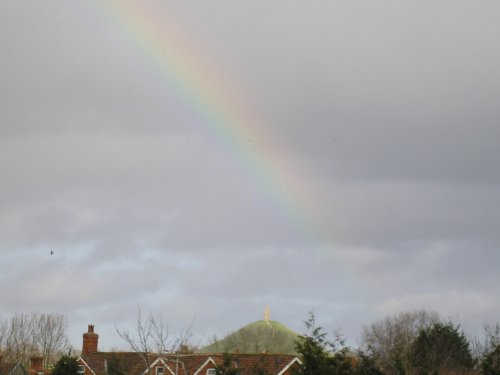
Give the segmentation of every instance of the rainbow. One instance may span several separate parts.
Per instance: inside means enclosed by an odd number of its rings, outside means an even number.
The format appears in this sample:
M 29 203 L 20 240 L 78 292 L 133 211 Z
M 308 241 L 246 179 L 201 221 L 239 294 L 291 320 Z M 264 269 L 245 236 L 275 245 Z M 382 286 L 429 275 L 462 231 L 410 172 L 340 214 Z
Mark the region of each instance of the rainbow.
M 108 22 L 112 22 L 120 31 L 144 56 L 170 89 L 174 90 L 181 100 L 185 101 L 208 133 L 237 159 L 252 176 L 258 187 L 267 194 L 296 229 L 302 231 L 307 240 L 317 239 L 318 235 L 312 212 L 315 196 L 305 177 L 300 175 L 300 169 L 289 160 L 276 157 L 276 145 L 269 142 L 270 134 L 262 134 L 262 121 L 250 110 L 241 97 L 221 76 L 214 67 L 209 66 L 206 60 L 196 55 L 189 41 L 185 39 L 180 27 L 171 19 L 159 18 L 158 13 L 140 1 L 112 0 L 97 0 L 95 6 Z M 259 141 L 249 143 L 250 139 Z

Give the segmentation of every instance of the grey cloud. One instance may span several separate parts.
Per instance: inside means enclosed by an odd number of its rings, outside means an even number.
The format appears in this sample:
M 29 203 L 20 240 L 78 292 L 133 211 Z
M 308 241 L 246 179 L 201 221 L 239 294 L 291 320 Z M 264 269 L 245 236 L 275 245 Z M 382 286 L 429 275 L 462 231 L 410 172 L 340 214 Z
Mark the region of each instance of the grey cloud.
M 304 3 L 290 1 L 129 2 L 156 17 L 159 27 L 168 26 L 210 81 L 230 98 L 242 120 L 251 119 L 249 154 L 269 146 L 269 155 L 252 155 L 261 160 L 271 157 L 292 168 L 296 178 L 280 192 L 299 191 L 303 196 L 287 203 L 300 208 L 294 211 L 279 204 L 257 171 L 252 171 L 206 122 L 203 111 L 175 86 L 152 55 L 145 54 L 140 38 L 113 14 L 113 8 L 86 2 L 5 2 L 0 5 L 0 176 L 0 270 L 2 285 L 12 285 L 0 295 L 7 304 L 0 309 L 0 316 L 27 309 L 57 310 L 70 315 L 72 341 L 79 345 L 82 331 L 90 319 L 107 338 L 103 345 L 118 346 L 113 325 L 132 327 L 137 304 L 162 313 L 178 329 L 196 315 L 197 340 L 203 341 L 259 318 L 264 305 L 271 305 L 273 316 L 298 330 L 309 309 L 315 309 L 328 328 L 341 328 L 354 342 L 361 326 L 394 310 L 424 307 L 463 318 L 470 327 L 493 321 L 498 306 L 491 285 L 497 285 L 498 211 L 499 109 L 499 5 L 491 2 L 435 1 L 373 3 L 344 1 Z M 279 180 L 287 170 L 269 169 Z M 72 299 L 58 297 L 71 292 Z

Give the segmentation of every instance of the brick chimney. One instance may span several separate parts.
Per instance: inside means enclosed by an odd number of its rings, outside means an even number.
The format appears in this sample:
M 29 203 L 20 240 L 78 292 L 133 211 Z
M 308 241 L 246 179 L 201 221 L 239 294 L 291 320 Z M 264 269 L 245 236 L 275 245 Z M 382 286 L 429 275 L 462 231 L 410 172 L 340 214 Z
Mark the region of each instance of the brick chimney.
M 192 352 L 190 351 L 188 346 L 186 345 L 181 345 L 179 351 L 177 351 L 181 354 L 192 354 Z
M 94 332 L 94 325 L 89 323 L 88 328 L 88 332 L 83 334 L 83 338 L 82 355 L 86 355 L 99 352 L 98 351 L 98 341 L 99 335 L 95 333 Z
M 38 373 L 39 372 L 43 371 L 43 362 L 44 358 L 43 356 L 38 354 L 39 353 L 35 353 L 31 356 L 30 361 L 30 369 L 33 370 Z

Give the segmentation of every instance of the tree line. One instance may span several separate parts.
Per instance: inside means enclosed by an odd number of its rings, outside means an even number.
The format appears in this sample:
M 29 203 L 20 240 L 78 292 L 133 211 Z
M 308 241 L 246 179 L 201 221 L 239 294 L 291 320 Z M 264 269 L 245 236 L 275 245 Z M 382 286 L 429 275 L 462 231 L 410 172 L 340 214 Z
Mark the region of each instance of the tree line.
M 70 347 L 67 335 L 67 320 L 65 316 L 57 313 L 40 313 L 33 312 L 29 313 L 17 313 L 9 318 L 0 318 L 0 352 L 3 357 L 3 362 L 16 363 L 22 363 L 25 367 L 29 366 L 30 360 L 33 355 L 39 355 L 44 357 L 43 365 L 45 369 L 60 358 L 62 354 L 68 351 Z
M 440 375 L 445 370 L 467 374 L 470 369 L 482 375 L 500 375 L 500 326 L 485 327 L 485 336 L 482 340 L 475 337 L 467 337 L 458 323 L 443 319 L 436 312 L 421 311 L 403 312 L 388 316 L 363 328 L 360 347 L 354 350 L 345 345 L 346 339 L 338 333 L 331 339 L 323 328 L 317 325 L 313 312 L 305 322 L 306 333 L 299 336 L 295 343 L 295 348 L 303 363 L 296 370 L 296 375 Z M 153 347 L 160 353 L 179 353 L 180 344 L 186 347 L 191 327 L 167 350 L 165 331 L 161 316 L 154 317 L 151 313 L 144 319 L 139 308 L 136 328 L 134 333 L 117 330 L 122 339 L 127 342 L 132 350 L 139 353 L 149 353 Z M 216 369 L 216 375 L 236 375 L 241 371 L 231 365 L 231 355 L 227 353 L 226 363 Z
M 332 340 L 321 327 L 317 326 L 315 318 L 312 312 L 305 324 L 308 332 L 298 338 L 296 345 L 297 350 L 301 356 L 303 364 L 298 371 L 298 375 L 434 375 L 450 372 L 467 374 L 471 370 L 482 375 L 500 375 L 500 326 L 485 327 L 485 336 L 482 340 L 472 337 L 467 337 L 458 324 L 441 318 L 437 313 L 422 310 L 413 312 L 403 312 L 389 316 L 363 328 L 360 348 L 354 351 L 344 345 L 345 340 L 337 334 Z
M 500 326 L 486 327 L 484 338 L 468 337 L 458 323 L 443 319 L 435 312 L 421 311 L 403 312 L 388 316 L 363 328 L 359 348 L 347 348 L 345 338 L 338 334 L 330 336 L 317 322 L 312 312 L 305 322 L 306 332 L 298 337 L 295 346 L 303 364 L 297 368 L 296 375 L 440 375 L 445 370 L 463 370 L 464 374 L 473 369 L 481 375 L 500 375 Z M 71 349 L 67 337 L 67 321 L 65 315 L 37 313 L 17 313 L 8 319 L 0 319 L 0 352 L 6 362 L 19 362 L 28 367 L 32 355 L 44 356 L 44 368 L 55 364 L 53 375 L 73 375 L 75 358 L 65 355 Z M 139 309 L 136 328 L 131 332 L 117 329 L 117 333 L 135 352 L 144 354 L 145 366 L 149 367 L 147 353 L 181 353 L 191 335 L 191 325 L 178 337 L 170 340 L 167 326 L 160 317 L 150 314 L 143 316 Z M 222 375 L 227 372 L 221 367 L 217 373 Z M 69 372 L 63 369 L 71 364 Z

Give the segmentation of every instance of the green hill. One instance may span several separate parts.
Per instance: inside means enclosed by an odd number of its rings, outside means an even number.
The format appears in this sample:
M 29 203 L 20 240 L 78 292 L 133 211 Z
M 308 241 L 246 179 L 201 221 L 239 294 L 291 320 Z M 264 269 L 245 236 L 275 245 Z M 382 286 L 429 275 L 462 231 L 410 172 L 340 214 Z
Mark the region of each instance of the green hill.
M 224 339 L 217 341 L 199 350 L 204 353 L 211 352 L 215 353 L 239 351 L 241 353 L 261 353 L 265 352 L 269 353 L 292 354 L 296 354 L 295 348 L 295 344 L 298 334 L 293 331 L 281 323 L 274 321 L 269 321 L 259 320 L 243 327 L 233 333 L 228 334 Z

